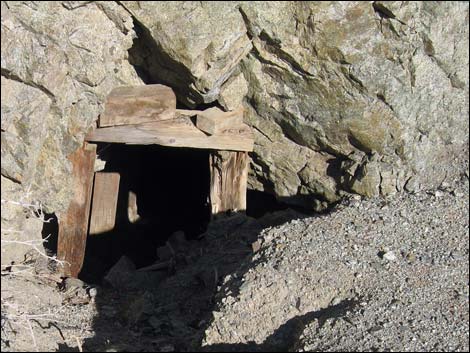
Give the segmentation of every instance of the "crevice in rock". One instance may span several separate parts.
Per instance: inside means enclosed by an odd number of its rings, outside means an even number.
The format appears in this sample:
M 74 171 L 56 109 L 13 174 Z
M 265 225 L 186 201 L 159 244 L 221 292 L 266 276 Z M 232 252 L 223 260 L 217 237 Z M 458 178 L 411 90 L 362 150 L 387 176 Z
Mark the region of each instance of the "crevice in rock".
M 268 213 L 287 209 L 289 206 L 281 201 L 277 200 L 275 196 L 269 193 L 255 190 L 247 190 L 247 207 L 246 214 L 251 217 L 258 218 L 263 216 Z
M 380 93 L 377 93 L 376 96 L 379 100 L 383 102 L 388 108 L 390 108 L 391 111 L 394 112 L 394 109 L 392 105 L 388 102 L 387 101 L 384 95 Z
M 38 89 L 47 95 L 53 101 L 55 101 L 55 96 L 53 93 L 43 86 L 35 83 L 34 82 L 26 81 L 21 78 L 20 77 L 9 70 L 4 68 L 1 68 L 1 76 L 5 77 L 5 78 L 19 82 L 34 88 Z
M 55 213 L 44 213 L 44 218 L 47 222 L 43 222 L 42 237 L 44 241 L 44 246 L 46 253 L 51 254 L 57 254 L 58 234 L 59 227 L 58 223 L 58 219 Z
M 194 82 L 194 78 L 187 67 L 171 58 L 161 47 L 157 41 L 153 38 L 150 30 L 141 23 L 132 15 L 134 23 L 134 29 L 136 33 L 136 38 L 134 38 L 133 46 L 129 50 L 129 61 L 145 84 L 164 84 L 173 88 L 178 99 L 178 101 L 188 107 L 193 108 L 204 101 L 201 96 L 189 88 Z
M 304 77 L 315 77 L 313 75 L 303 69 L 295 59 L 287 53 L 281 49 L 279 42 L 272 38 L 263 30 L 257 36 L 252 29 L 252 26 L 247 14 L 240 5 L 238 9 L 246 26 L 248 38 L 253 41 L 254 36 L 265 43 L 265 49 L 270 53 L 274 55 L 287 64 L 292 70 L 294 72 Z M 263 57 L 254 45 L 251 53 L 261 62 L 267 64 L 275 66 L 283 70 L 286 70 L 282 66 L 270 61 Z
M 374 1 L 372 5 L 375 12 L 376 13 L 382 18 L 388 19 L 390 18 L 394 19 L 396 18 L 395 14 L 381 3 Z

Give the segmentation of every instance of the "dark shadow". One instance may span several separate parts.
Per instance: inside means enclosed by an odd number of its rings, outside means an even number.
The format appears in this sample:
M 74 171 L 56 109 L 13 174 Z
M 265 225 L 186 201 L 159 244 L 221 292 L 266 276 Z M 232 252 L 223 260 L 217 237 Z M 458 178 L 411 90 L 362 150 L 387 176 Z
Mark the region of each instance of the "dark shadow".
M 103 351 L 110 349 L 117 351 L 160 351 L 170 349 L 178 351 L 264 351 L 267 347 L 272 351 L 282 351 L 281 338 L 289 334 L 298 321 L 302 322 L 322 316 L 330 315 L 336 308 L 307 315 L 291 320 L 281 327 L 262 345 L 221 345 L 201 348 L 204 333 L 213 320 L 212 313 L 219 304 L 215 295 L 221 288 L 221 280 L 228 275 L 237 273 L 236 277 L 224 284 L 224 288 L 229 285 L 232 293 L 236 296 L 241 284 L 239 280 L 248 269 L 254 266 L 252 245 L 258 238 L 263 229 L 283 224 L 294 219 L 300 219 L 308 216 L 291 209 L 267 213 L 258 220 L 243 213 L 237 213 L 227 217 L 222 217 L 210 223 L 206 231 L 197 239 L 189 240 L 184 251 L 175 254 L 172 270 L 165 269 L 155 271 L 145 279 L 139 287 L 131 289 L 121 288 L 113 288 L 104 284 L 98 287 L 98 294 L 95 299 L 98 314 L 94 320 L 93 328 L 95 335 L 83 343 L 83 351 Z M 65 351 L 69 348 L 62 344 L 58 351 Z M 134 272 L 141 277 L 141 271 Z
M 359 303 L 358 299 L 351 300 L 347 299 L 338 304 L 316 311 L 310 312 L 304 315 L 297 316 L 289 320 L 282 325 L 261 344 L 252 343 L 242 344 L 218 344 L 205 347 L 200 351 L 207 352 L 285 352 L 292 351 L 294 344 L 299 341 L 300 336 L 303 332 L 303 329 L 310 323 L 315 320 L 319 321 L 320 329 L 328 319 L 337 319 L 345 316 L 347 312 L 354 309 Z
M 57 216 L 53 213 L 44 213 L 44 220 L 47 221 L 43 223 L 42 234 L 42 239 L 45 240 L 43 244 L 45 249 L 47 253 L 52 254 L 57 254 L 58 236 L 58 221 Z
M 294 220 L 312 216 L 292 209 L 267 194 L 252 192 L 248 194 L 248 215 L 242 212 L 229 215 L 217 215 L 209 224 L 209 205 L 207 201 L 209 182 L 208 151 L 179 149 L 154 146 L 133 146 L 100 144 L 97 151 L 100 158 L 107 161 L 105 172 L 119 172 L 121 176 L 116 223 L 114 231 L 88 236 L 85 263 L 79 278 L 95 285 L 97 293 L 93 300 L 98 312 L 93 323 L 94 337 L 84 340 L 82 348 L 86 351 L 282 351 L 298 325 L 313 319 L 334 316 L 338 308 L 334 307 L 289 320 L 261 345 L 222 345 L 202 347 L 204 333 L 213 320 L 213 312 L 220 305 L 218 293 L 229 287 L 235 297 L 241 286 L 240 280 L 246 271 L 255 266 L 253 245 L 263 230 Z M 121 283 L 117 286 L 101 279 L 123 255 L 128 257 L 137 268 L 122 273 Z M 174 231 L 183 230 L 186 235 L 181 248 L 175 247 L 170 260 L 162 261 L 156 250 L 167 241 Z M 128 216 L 128 200 L 130 190 L 136 194 L 140 221 L 131 223 Z M 69 351 L 74 350 L 63 343 L 57 351 Z M 232 274 L 237 274 L 221 287 L 223 279 Z M 163 265 L 149 271 L 148 265 Z M 286 204 L 293 200 L 284 199 Z
M 124 255 L 130 258 L 137 268 L 153 264 L 157 259 L 157 248 L 163 245 L 174 232 L 183 231 L 187 239 L 193 239 L 205 231 L 210 217 L 210 210 L 208 201 L 209 189 L 209 152 L 205 150 L 178 148 L 169 148 L 158 146 L 132 146 L 116 144 L 99 144 L 97 153 L 100 159 L 107 162 L 103 172 L 117 172 L 120 176 L 119 191 L 115 226 L 112 231 L 88 236 L 84 264 L 79 278 L 89 283 L 99 283 L 104 274 Z M 131 193 L 135 195 L 138 219 L 129 216 L 129 198 Z

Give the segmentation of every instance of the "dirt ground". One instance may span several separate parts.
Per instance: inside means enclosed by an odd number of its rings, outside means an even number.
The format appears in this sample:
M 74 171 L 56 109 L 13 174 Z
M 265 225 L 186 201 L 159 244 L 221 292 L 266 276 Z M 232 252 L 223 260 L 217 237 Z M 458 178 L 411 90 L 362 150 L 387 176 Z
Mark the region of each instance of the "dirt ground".
M 468 174 L 457 182 L 443 184 L 439 190 L 411 195 L 400 195 L 387 199 L 348 199 L 326 214 L 311 216 L 291 210 L 280 211 L 255 219 L 240 214 L 213 223 L 200 239 L 181 243 L 171 260 L 171 265 L 162 270 L 149 271 L 123 270 L 122 280 L 110 285 L 91 286 L 77 280 L 62 281 L 41 265 L 17 275 L 2 274 L 2 351 L 285 351 L 469 351 L 469 236 L 468 231 L 469 195 Z

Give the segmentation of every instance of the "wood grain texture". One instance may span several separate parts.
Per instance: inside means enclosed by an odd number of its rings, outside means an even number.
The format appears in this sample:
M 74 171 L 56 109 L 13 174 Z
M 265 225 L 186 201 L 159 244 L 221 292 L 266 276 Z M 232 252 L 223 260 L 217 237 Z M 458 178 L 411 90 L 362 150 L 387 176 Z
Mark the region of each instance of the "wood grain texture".
M 227 212 L 238 212 L 246 210 L 246 199 L 249 158 L 247 152 L 216 151 L 210 154 L 210 170 L 211 174 L 210 191 L 210 198 L 212 215 L 215 217 L 219 214 L 223 214 Z
M 95 158 L 96 158 L 96 145 L 89 144 L 85 143 L 84 147 L 77 150 L 69 156 L 72 166 L 73 189 L 70 191 L 72 194 L 72 199 L 66 212 L 62 214 L 58 214 L 59 226 L 57 257 L 60 260 L 65 262 L 62 268 L 62 275 L 66 277 L 77 277 L 83 264 L 88 227 Z
M 241 107 L 235 111 L 225 112 L 220 109 L 216 107 L 212 107 L 198 113 L 196 123 L 197 128 L 211 135 L 218 134 L 225 130 L 242 126 L 243 122 L 243 108 Z
M 90 221 L 89 232 L 90 235 L 94 235 L 111 231 L 115 227 L 116 213 L 118 200 L 120 176 L 119 173 L 110 173 L 100 172 L 95 174 L 93 190 L 92 204 Z
M 87 141 L 118 143 L 147 145 L 150 144 L 156 144 L 171 147 L 186 147 L 208 149 L 242 151 L 252 151 L 254 143 L 253 134 L 250 127 L 245 124 L 237 128 L 229 129 L 223 131 L 219 134 L 209 136 L 203 132 L 199 130 L 188 116 L 181 116 L 175 119 L 142 124 L 119 126 L 95 129 L 86 136 Z
M 163 85 L 154 84 L 156 85 L 149 85 L 126 87 L 119 87 L 112 90 L 105 103 L 105 108 L 99 119 L 99 126 L 104 127 L 120 125 L 134 124 L 171 119 L 175 118 L 176 102 L 176 97 L 171 88 Z

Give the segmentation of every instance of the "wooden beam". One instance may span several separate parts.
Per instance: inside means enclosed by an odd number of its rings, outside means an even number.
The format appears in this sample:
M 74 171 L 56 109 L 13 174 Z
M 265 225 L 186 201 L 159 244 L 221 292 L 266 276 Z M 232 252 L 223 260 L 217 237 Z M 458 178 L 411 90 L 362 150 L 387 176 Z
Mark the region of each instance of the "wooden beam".
M 120 125 L 135 124 L 156 121 L 171 119 L 175 118 L 176 102 L 176 97 L 171 88 L 163 85 L 156 84 L 154 85 L 149 85 L 125 87 L 119 87 L 112 90 L 105 103 L 105 108 L 99 119 L 99 126 L 104 127 Z
M 249 158 L 247 152 L 216 151 L 210 154 L 210 170 L 211 174 L 210 195 L 211 208 L 213 217 L 228 212 L 240 212 L 246 210 L 246 196 L 247 188 L 248 166 Z
M 60 260 L 65 262 L 62 268 L 62 274 L 66 277 L 77 277 L 82 267 L 84 258 L 88 226 L 95 159 L 96 155 L 96 145 L 89 144 L 85 143 L 84 146 L 73 153 L 68 157 L 72 165 L 72 183 L 73 181 L 72 199 L 66 212 L 62 214 L 58 214 L 59 226 L 57 257 Z
M 227 129 L 240 127 L 243 123 L 243 108 L 241 107 L 235 111 L 225 112 L 220 109 L 216 107 L 213 107 L 198 113 L 197 116 L 196 126 L 201 130 L 211 135 L 218 134 Z
M 138 213 L 137 196 L 135 192 L 133 191 L 129 191 L 128 194 L 128 205 L 127 209 L 128 219 L 130 223 L 135 223 L 139 221 L 141 217 Z
M 240 127 L 231 129 L 224 130 L 219 134 L 209 136 L 197 128 L 190 118 L 185 116 L 174 119 L 149 123 L 133 125 L 119 126 L 95 129 L 86 136 L 87 141 L 115 143 L 136 144 L 144 145 L 155 144 L 172 147 L 185 147 L 220 150 L 247 151 L 252 151 L 254 143 L 253 134 L 250 127 L 244 124 Z
M 116 213 L 118 200 L 120 176 L 119 173 L 114 173 L 98 172 L 100 173 L 95 173 L 91 213 L 89 231 L 90 236 L 111 231 L 115 227 Z

